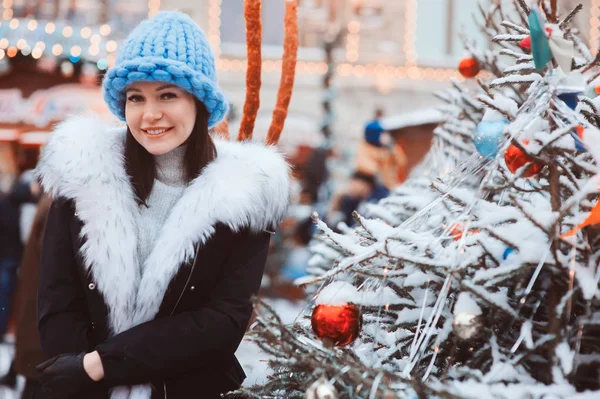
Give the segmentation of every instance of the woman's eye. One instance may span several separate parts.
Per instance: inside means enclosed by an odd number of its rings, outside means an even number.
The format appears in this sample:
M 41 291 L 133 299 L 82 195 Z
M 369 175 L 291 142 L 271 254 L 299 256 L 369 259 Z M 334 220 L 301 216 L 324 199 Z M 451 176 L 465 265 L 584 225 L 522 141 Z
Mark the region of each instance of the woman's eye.
M 127 98 L 127 100 L 131 102 L 138 102 L 143 101 L 143 97 L 139 95 L 132 95 Z
M 175 98 L 178 96 L 174 93 L 173 93 L 167 92 L 169 93 L 165 93 L 161 94 L 161 99 L 162 99 L 166 100 Z

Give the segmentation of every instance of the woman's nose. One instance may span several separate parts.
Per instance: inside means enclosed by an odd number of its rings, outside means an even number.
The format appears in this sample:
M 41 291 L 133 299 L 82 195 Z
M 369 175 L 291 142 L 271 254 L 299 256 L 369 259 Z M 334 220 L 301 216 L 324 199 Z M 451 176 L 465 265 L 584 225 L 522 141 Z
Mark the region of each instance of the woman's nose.
M 144 118 L 148 121 L 152 121 L 160 119 L 162 116 L 162 111 L 159 105 L 152 102 L 148 102 L 145 104 L 144 113 Z

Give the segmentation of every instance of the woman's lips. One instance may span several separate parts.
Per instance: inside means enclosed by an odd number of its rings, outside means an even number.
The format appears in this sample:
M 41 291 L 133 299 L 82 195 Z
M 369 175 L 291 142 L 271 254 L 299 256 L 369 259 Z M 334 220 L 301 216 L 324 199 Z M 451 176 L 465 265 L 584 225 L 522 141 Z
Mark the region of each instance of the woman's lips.
M 165 135 L 171 130 L 172 130 L 172 127 L 168 128 L 163 132 L 158 134 L 152 134 L 143 129 L 142 130 L 147 137 L 152 138 L 159 138 Z M 148 129 L 151 130 L 162 130 L 160 129 Z

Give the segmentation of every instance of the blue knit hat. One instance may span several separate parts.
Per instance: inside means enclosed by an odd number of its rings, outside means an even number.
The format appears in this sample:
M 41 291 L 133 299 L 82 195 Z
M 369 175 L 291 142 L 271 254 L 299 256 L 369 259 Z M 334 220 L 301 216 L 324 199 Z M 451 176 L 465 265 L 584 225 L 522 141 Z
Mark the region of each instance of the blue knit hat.
M 210 115 L 208 122 L 210 128 L 223 119 L 228 109 L 228 102 L 218 87 L 216 74 L 214 57 L 205 34 L 189 16 L 180 12 L 164 11 L 158 13 L 152 18 L 144 21 L 134 29 L 121 47 L 114 66 L 107 72 L 103 82 L 104 98 L 111 112 L 124 122 L 125 118 L 125 89 L 133 82 L 144 81 L 173 83 L 188 91 L 204 104 Z

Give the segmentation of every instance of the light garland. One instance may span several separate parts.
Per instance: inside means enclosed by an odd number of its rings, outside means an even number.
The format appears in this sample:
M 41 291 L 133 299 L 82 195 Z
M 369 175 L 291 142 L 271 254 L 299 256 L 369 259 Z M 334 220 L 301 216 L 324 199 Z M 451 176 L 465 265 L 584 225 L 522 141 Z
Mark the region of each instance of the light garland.
M 70 54 L 74 57 L 80 57 L 82 52 L 81 47 L 77 46 L 73 46 L 71 49 Z
M 92 33 L 90 28 L 89 27 L 85 27 L 81 29 L 80 34 L 82 38 L 86 39 L 90 38 L 90 37 Z
M 106 24 L 105 24 L 101 26 L 99 30 L 101 35 L 103 36 L 107 36 L 111 33 L 111 29 L 110 25 Z
M 404 66 L 397 66 L 378 64 L 357 64 L 360 40 L 360 22 L 354 18 L 347 24 L 348 34 L 345 52 L 346 63 L 337 64 L 337 72 L 340 77 L 374 77 L 378 78 L 445 81 L 451 78 L 461 78 L 455 69 L 417 67 L 417 55 L 415 47 L 416 35 L 417 0 L 406 0 L 405 11 Z M 247 59 L 230 59 L 221 57 L 221 42 L 220 33 L 222 0 L 210 0 L 208 11 L 208 35 L 211 46 L 215 53 L 217 70 L 227 72 L 245 72 L 247 65 Z M 89 40 L 90 46 L 76 46 L 75 54 L 81 54 L 86 47 L 87 53 L 94 57 L 99 55 L 101 41 L 112 32 L 109 24 L 100 26 L 98 33 L 94 33 L 90 27 L 81 27 L 80 34 L 81 38 Z M 592 0 L 590 7 L 590 48 L 593 54 L 598 51 L 600 38 L 600 0 Z M 297 61 L 296 73 L 311 75 L 324 75 L 327 71 L 327 63 L 318 61 Z M 0 43 L 0 60 L 6 56 L 11 58 L 28 47 L 25 39 L 18 39 L 12 46 L 7 38 L 1 38 Z M 113 40 L 107 40 L 103 47 L 107 50 L 108 54 L 97 62 L 102 66 L 113 66 L 116 57 L 117 43 Z M 3 0 L 3 20 L 10 21 L 9 26 L 13 31 L 20 27 L 20 20 L 13 17 L 12 0 Z M 281 73 L 281 60 L 264 60 L 261 71 L 269 73 Z M 47 43 L 39 40 L 31 50 L 31 56 L 40 58 L 47 49 Z M 160 10 L 160 0 L 148 0 L 148 16 L 152 16 Z M 23 20 L 30 32 L 42 27 L 39 22 L 33 19 Z M 60 56 L 65 50 L 62 45 L 57 43 L 48 48 L 54 56 Z M 55 22 L 47 22 L 44 26 L 45 33 L 52 35 L 57 29 Z M 73 28 L 65 25 L 62 29 L 62 35 L 67 38 L 73 35 Z M 73 46 L 66 52 L 73 55 Z
M 63 36 L 67 38 L 71 37 L 73 33 L 73 28 L 69 26 L 65 26 L 62 31 Z
M 406 0 L 405 17 L 405 27 L 404 44 L 405 66 L 409 68 L 417 66 L 417 54 L 415 49 L 416 37 L 417 4 L 417 0 Z
M 446 69 L 442 68 L 422 68 L 417 66 L 417 54 L 415 50 L 417 0 L 406 0 L 405 19 L 405 41 L 404 45 L 405 61 L 405 66 L 398 66 L 379 64 L 355 64 L 358 60 L 358 54 L 360 39 L 360 22 L 355 19 L 347 23 L 348 35 L 345 58 L 347 62 L 337 65 L 337 72 L 340 77 L 355 78 L 398 79 L 446 81 L 452 78 L 460 78 L 458 72 L 453 68 Z M 209 7 L 208 36 L 213 50 L 217 56 L 216 65 L 218 70 L 224 72 L 245 72 L 247 67 L 247 60 L 241 59 L 233 59 L 221 57 L 220 43 L 221 7 L 222 0 L 210 0 Z M 296 70 L 297 74 L 314 75 L 324 75 L 328 68 L 326 62 L 312 61 L 297 61 Z M 262 64 L 262 72 L 269 73 L 281 73 L 281 60 L 265 60 Z
M 208 13 L 209 18 L 208 27 L 208 36 L 209 42 L 214 52 L 216 57 L 219 58 L 221 54 L 220 43 L 221 45 L 220 33 L 221 17 L 220 19 L 221 11 L 221 0 L 210 0 L 209 4 Z
M 161 5 L 160 0 L 149 0 L 148 3 L 148 17 L 151 18 L 157 13 L 160 11 L 160 7 Z
M 13 18 L 7 23 L 10 28 L 8 35 L 0 39 L 0 47 L 5 55 L 11 58 L 16 55 L 14 48 L 26 56 L 30 55 L 35 59 L 41 58 L 46 51 L 54 56 L 69 55 L 72 62 L 78 62 L 84 54 L 84 48 L 89 56 L 103 58 L 100 49 L 100 44 L 106 51 L 106 56 L 117 51 L 118 45 L 116 41 L 109 38 L 112 30 L 111 25 L 105 24 L 95 29 L 95 33 L 90 26 L 80 27 L 77 34 L 74 27 L 50 22 L 43 22 L 33 19 L 21 19 Z M 27 38 L 31 37 L 29 31 L 36 35 L 37 29 L 41 29 L 50 37 L 45 40 L 38 40 L 35 44 L 28 44 Z M 68 39 L 67 44 L 63 44 L 60 37 Z M 102 64 L 107 62 L 105 58 Z M 92 61 L 96 63 L 97 59 Z
M 11 58 L 17 55 L 19 51 L 26 56 L 30 55 L 35 59 L 41 58 L 45 52 L 54 56 L 68 56 L 73 63 L 78 62 L 85 54 L 92 57 L 92 61 L 102 70 L 114 63 L 116 50 L 118 46 L 117 42 L 109 37 L 112 31 L 111 25 L 105 24 L 95 28 L 88 26 L 69 26 L 61 22 L 51 21 L 40 21 L 29 18 L 14 18 L 13 0 L 2 0 L 3 9 L 2 17 L 10 29 L 0 41 L 0 50 L 2 50 L 2 57 L 7 56 Z M 148 0 L 149 12 L 150 17 L 160 10 L 160 0 Z M 49 37 L 39 40 L 39 33 L 36 29 L 42 29 Z M 33 32 L 37 41 L 34 45 L 26 43 L 32 37 L 29 32 Z
M 36 47 L 32 50 L 31 54 L 34 59 L 38 59 L 41 58 L 43 51 L 41 48 L 37 47 Z
M 107 52 L 112 53 L 116 51 L 118 46 L 115 40 L 109 40 L 106 44 L 106 51 L 109 51 Z
M 599 47 L 600 33 L 600 0 L 592 0 L 590 8 L 590 29 L 589 33 L 590 39 L 589 45 L 591 53 L 593 54 L 597 52 Z
M 52 54 L 56 56 L 62 55 L 63 49 L 62 45 L 58 44 L 55 44 L 52 48 Z
M 354 62 L 358 61 L 359 56 L 360 30 L 360 22 L 357 20 L 353 20 L 348 23 L 347 28 L 348 33 L 346 40 L 346 60 L 349 62 Z

